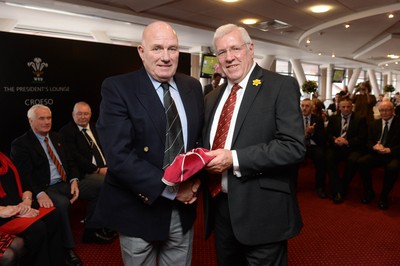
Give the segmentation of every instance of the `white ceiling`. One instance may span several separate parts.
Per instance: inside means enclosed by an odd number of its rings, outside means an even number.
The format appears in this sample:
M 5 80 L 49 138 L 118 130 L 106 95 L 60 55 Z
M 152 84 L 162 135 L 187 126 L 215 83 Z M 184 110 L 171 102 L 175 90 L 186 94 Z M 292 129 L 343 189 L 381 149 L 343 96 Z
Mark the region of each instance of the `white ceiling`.
M 324 65 L 332 64 L 338 67 L 372 69 L 384 72 L 400 73 L 400 64 L 395 64 L 395 60 L 387 58 L 388 53 L 400 55 L 400 5 L 399 0 L 244 0 L 230 4 L 215 0 L 101 0 L 94 1 L 70 0 L 54 1 L 50 0 L 0 0 L 0 30 L 21 32 L 26 31 L 42 34 L 53 34 L 59 30 L 71 38 L 130 44 L 139 43 L 144 26 L 155 20 L 164 20 L 173 24 L 178 34 L 180 44 L 184 51 L 193 52 L 208 52 L 205 48 L 210 47 L 214 30 L 219 26 L 228 23 L 241 24 L 241 19 L 250 17 L 265 21 L 279 20 L 291 25 L 290 27 L 265 31 L 246 26 L 255 43 L 256 58 L 261 59 L 271 54 L 284 60 L 299 59 L 306 62 Z M 322 14 L 313 14 L 308 8 L 315 3 L 323 3 L 333 6 L 332 11 Z M 81 16 L 35 10 L 13 6 L 6 3 L 47 8 L 71 12 Z M 390 12 L 396 16 L 391 19 L 386 18 Z M 345 30 L 344 23 L 350 23 L 350 28 Z M 307 39 L 312 42 L 306 45 Z M 336 57 L 332 58 L 333 53 Z

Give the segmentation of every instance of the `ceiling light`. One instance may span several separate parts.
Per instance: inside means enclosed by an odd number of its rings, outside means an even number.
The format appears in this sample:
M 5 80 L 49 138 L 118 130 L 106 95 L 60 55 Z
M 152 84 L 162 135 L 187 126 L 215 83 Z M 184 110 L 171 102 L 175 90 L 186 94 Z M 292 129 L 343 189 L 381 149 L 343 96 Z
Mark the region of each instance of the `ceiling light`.
M 397 65 L 398 63 L 396 60 L 395 64 Z
M 344 26 L 347 30 L 350 26 L 350 24 L 345 24 Z
M 241 22 L 246 25 L 252 25 L 257 23 L 258 21 L 258 19 L 255 19 L 249 18 L 247 19 L 243 19 Z
M 389 15 L 388 13 L 388 17 L 389 19 L 394 18 L 394 14 L 390 13 Z
M 396 59 L 400 58 L 400 56 L 398 55 L 392 54 L 388 54 L 387 57 L 392 59 Z
M 309 9 L 314 13 L 324 13 L 330 10 L 332 7 L 328 5 L 315 5 L 317 6 L 313 6 Z
M 333 59 L 335 56 L 334 52 L 332 55 Z
M 237 2 L 240 0 L 222 0 L 222 2 L 233 3 L 233 2 Z
M 311 43 L 310 39 L 307 39 L 306 43 L 309 44 Z
M 321 53 L 320 51 L 318 54 L 319 56 L 323 54 Z

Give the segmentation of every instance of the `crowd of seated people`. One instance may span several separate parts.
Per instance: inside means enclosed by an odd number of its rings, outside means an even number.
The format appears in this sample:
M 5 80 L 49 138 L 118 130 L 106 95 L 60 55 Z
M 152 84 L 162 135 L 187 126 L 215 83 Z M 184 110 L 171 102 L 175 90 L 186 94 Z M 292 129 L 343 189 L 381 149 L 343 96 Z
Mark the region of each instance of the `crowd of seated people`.
M 70 206 L 78 199 L 87 199 L 87 211 L 84 220 L 84 231 L 81 241 L 85 243 L 93 243 L 104 244 L 111 243 L 116 237 L 116 233 L 105 228 L 101 228 L 92 222 L 91 218 L 95 208 L 98 195 L 102 186 L 107 167 L 94 126 L 90 124 L 91 113 L 90 106 L 84 102 L 78 102 L 74 107 L 72 114 L 73 121 L 64 126 L 60 133 L 52 131 L 52 112 L 48 106 L 38 104 L 31 107 L 27 113 L 30 129 L 25 133 L 12 141 L 11 146 L 10 158 L 0 153 L 0 265 L 83 265 L 82 261 L 74 250 L 75 244 L 70 223 Z M 22 230 L 20 224 L 15 225 L 20 217 L 29 218 L 29 223 Z M 20 228 L 15 232 L 9 228 Z
M 376 96 L 371 95 L 369 82 L 363 82 L 352 95 L 339 93 L 335 95 L 335 102 L 326 109 L 331 110 L 327 116 L 325 126 L 321 134 L 320 124 L 325 115 L 319 115 L 319 119 L 313 118 L 307 110 L 310 104 L 312 109 L 313 102 L 308 99 L 301 100 L 301 108 L 304 116 L 305 134 L 305 141 L 307 148 L 307 155 L 314 161 L 316 176 L 316 192 L 319 197 L 325 198 L 327 194 L 325 184 L 325 178 L 329 177 L 329 183 L 331 198 L 334 203 L 339 204 L 343 202 L 348 194 L 350 185 L 354 176 L 358 173 L 362 180 L 363 192 L 361 203 L 368 204 L 374 199 L 375 195 L 372 184 L 372 168 L 381 167 L 384 171 L 382 189 L 378 201 L 378 208 L 384 210 L 389 208 L 389 195 L 395 184 L 400 168 L 400 117 L 395 115 L 395 105 L 389 98 L 381 98 L 377 104 Z M 379 115 L 374 118 L 372 109 L 376 105 Z M 323 155 L 317 155 L 324 159 L 324 163 L 320 163 L 321 159 L 314 154 L 321 154 L 321 150 Z M 307 119 L 315 119 L 310 124 Z M 324 139 L 321 145 L 320 139 Z

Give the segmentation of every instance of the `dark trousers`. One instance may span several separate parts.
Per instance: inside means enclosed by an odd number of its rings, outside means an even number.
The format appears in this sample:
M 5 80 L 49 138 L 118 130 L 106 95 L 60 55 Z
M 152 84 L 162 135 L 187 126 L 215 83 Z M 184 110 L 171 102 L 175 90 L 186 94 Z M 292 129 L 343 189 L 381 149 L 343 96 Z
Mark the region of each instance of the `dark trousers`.
M 61 218 L 61 224 L 63 231 L 63 243 L 65 248 L 69 249 L 74 247 L 75 245 L 71 228 L 69 213 L 70 209 L 70 199 L 72 196 L 70 193 L 70 183 L 60 182 L 49 187 L 45 191 L 52 200 L 55 207 L 60 210 Z M 79 199 L 84 199 L 88 201 L 85 220 L 88 221 L 85 223 L 86 227 L 91 228 L 96 227 L 90 221 L 94 211 L 97 201 L 98 196 L 101 188 L 102 183 L 92 180 L 88 179 L 84 179 L 79 182 Z
M 372 177 L 371 173 L 371 169 L 375 167 L 383 166 L 384 168 L 383 186 L 382 187 L 381 198 L 387 198 L 395 183 L 400 169 L 400 159 L 388 154 L 383 155 L 375 153 L 370 153 L 358 159 L 358 164 L 361 177 L 363 182 L 364 190 L 365 194 L 373 193 Z
M 331 191 L 333 194 L 340 193 L 345 193 L 348 186 L 356 173 L 357 169 L 357 162 L 360 157 L 364 154 L 360 151 L 355 151 L 350 149 L 346 147 L 328 147 L 326 151 L 326 162 L 327 172 L 330 179 Z M 345 162 L 344 169 L 343 177 L 342 179 L 339 173 L 339 162 Z
M 61 229 L 59 225 L 61 221 L 61 217 L 59 211 L 56 209 L 51 212 L 34 223 L 18 235 L 24 239 L 26 256 L 24 256 L 22 265 L 47 266 L 55 266 L 62 265 L 64 260 L 63 245 L 61 239 Z
M 325 152 L 324 147 L 319 146 L 315 145 L 309 145 L 311 146 L 307 146 L 307 150 L 306 157 L 310 158 L 313 162 L 315 170 L 316 188 L 317 189 L 321 189 L 325 190 L 326 186 L 326 169 Z
M 275 243 L 271 243 L 251 246 L 242 244 L 238 241 L 234 235 L 230 219 L 227 195 L 228 194 L 222 193 L 215 198 L 216 207 L 215 205 L 216 212 L 215 221 L 215 235 L 217 259 L 218 266 L 257 266 L 285 266 L 288 264 L 287 251 L 287 241 L 283 241 Z

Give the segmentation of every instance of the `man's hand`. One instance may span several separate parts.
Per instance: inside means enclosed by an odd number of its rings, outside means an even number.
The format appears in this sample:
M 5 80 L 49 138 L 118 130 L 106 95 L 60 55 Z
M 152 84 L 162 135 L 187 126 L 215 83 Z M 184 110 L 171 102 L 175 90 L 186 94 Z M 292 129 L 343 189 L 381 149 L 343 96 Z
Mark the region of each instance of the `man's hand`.
M 73 194 L 73 196 L 70 200 L 71 205 L 72 204 L 78 199 L 79 195 L 79 189 L 78 182 L 75 180 L 71 182 L 70 187 L 71 185 L 71 189 L 70 192 L 72 196 Z
M 8 218 L 17 215 L 20 211 L 21 207 L 17 205 L 10 205 L 6 206 L 1 206 L 0 209 L 0 217 L 3 218 Z
M 222 149 L 218 149 L 216 150 L 212 150 L 206 153 L 206 155 L 212 156 L 216 156 L 206 165 L 205 170 L 209 172 L 210 173 L 216 174 L 220 174 L 226 170 L 232 168 L 233 164 L 232 152 L 230 150 Z
M 194 203 L 197 199 L 197 193 L 201 183 L 200 179 L 194 178 L 193 179 L 189 179 L 183 182 L 179 185 L 179 189 L 176 196 L 176 199 L 186 204 L 190 204 Z
M 52 201 L 48 195 L 44 192 L 42 193 L 41 193 L 37 200 L 38 200 L 39 205 L 40 207 L 49 208 L 54 206 L 53 202 Z
M 17 216 L 17 217 L 30 218 L 36 217 L 39 213 L 39 211 L 33 208 L 28 208 L 30 209 L 23 213 L 21 211 Z

